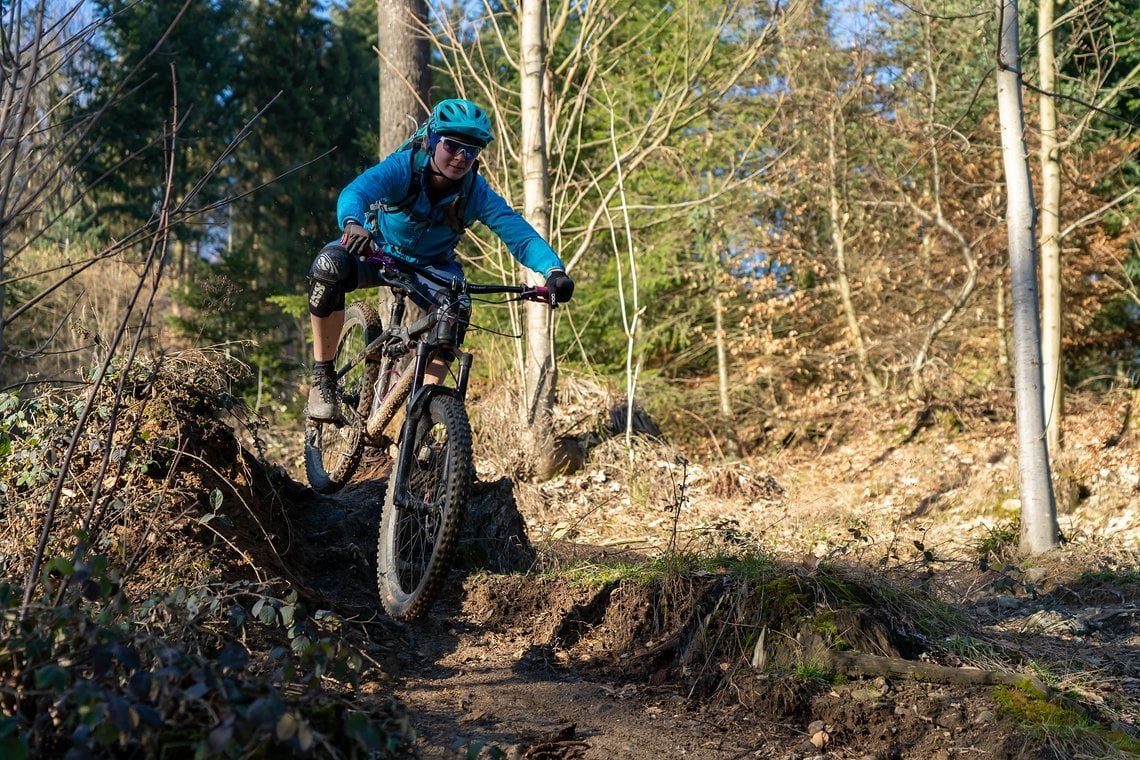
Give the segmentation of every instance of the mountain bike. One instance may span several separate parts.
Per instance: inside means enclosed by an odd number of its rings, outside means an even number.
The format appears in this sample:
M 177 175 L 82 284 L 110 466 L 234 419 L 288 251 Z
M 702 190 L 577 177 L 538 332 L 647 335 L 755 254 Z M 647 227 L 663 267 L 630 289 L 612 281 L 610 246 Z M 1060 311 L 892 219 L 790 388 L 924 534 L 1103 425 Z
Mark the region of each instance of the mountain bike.
M 386 449 L 391 443 L 385 432 L 403 411 L 381 517 L 377 548 L 377 584 L 384 609 L 394 618 L 410 620 L 427 611 L 449 570 L 473 477 L 472 439 L 465 398 L 473 356 L 459 348 L 463 314 L 459 301 L 463 295 L 503 294 L 556 306 L 553 292 L 542 286 L 476 284 L 457 279 L 448 282 L 420 270 L 419 275 L 443 287 L 441 304 L 405 326 L 406 297 L 417 292 L 431 301 L 404 264 L 376 251 L 369 260 L 380 265 L 381 278 L 393 295 L 388 324 L 384 327 L 376 309 L 364 302 L 347 307 L 334 361 L 341 415 L 337 420 L 307 422 L 305 437 L 305 465 L 311 487 L 324 495 L 344 487 L 359 466 L 366 447 Z M 452 385 L 424 383 L 426 370 L 434 356 L 453 355 Z

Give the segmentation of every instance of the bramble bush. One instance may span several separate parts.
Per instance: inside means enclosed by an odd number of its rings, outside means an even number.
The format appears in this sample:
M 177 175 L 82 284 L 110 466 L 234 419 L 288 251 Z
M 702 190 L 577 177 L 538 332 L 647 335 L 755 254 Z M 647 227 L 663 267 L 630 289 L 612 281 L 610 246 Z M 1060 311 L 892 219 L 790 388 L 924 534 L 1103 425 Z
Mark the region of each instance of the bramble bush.
M 233 593 L 189 592 L 183 587 L 159 594 L 132 608 L 124 601 L 115 575 L 100 557 L 83 566 L 59 557 L 45 564 L 42 598 L 21 611 L 17 586 L 0 583 L 0 677 L 5 684 L 0 721 L 0 757 L 13 758 L 59 755 L 71 757 L 244 756 L 269 750 L 289 752 L 297 756 L 368 757 L 407 756 L 414 733 L 395 700 L 371 705 L 367 714 L 354 706 L 348 694 L 359 683 L 363 660 L 356 650 L 335 638 L 320 634 L 321 619 L 309 618 L 295 599 L 279 600 L 256 596 L 249 606 L 240 604 Z M 239 642 L 277 625 L 289 633 L 289 643 L 257 654 Z M 181 641 L 164 635 L 171 631 L 190 637 Z
M 170 358 L 112 370 L 101 385 L 89 384 L 73 392 L 42 388 L 34 397 L 0 394 L 0 711 L 0 757 L 244 757 L 286 753 L 301 757 L 407 757 L 415 734 L 401 705 L 393 698 L 355 699 L 366 660 L 347 640 L 352 627 L 327 610 L 316 609 L 245 548 L 234 523 L 267 520 L 235 482 L 260 465 L 242 449 L 221 417 L 241 418 L 240 404 L 228 391 L 233 371 L 222 357 L 197 355 Z M 271 534 L 250 534 L 259 544 L 271 544 Z M 71 461 L 61 455 L 74 441 Z

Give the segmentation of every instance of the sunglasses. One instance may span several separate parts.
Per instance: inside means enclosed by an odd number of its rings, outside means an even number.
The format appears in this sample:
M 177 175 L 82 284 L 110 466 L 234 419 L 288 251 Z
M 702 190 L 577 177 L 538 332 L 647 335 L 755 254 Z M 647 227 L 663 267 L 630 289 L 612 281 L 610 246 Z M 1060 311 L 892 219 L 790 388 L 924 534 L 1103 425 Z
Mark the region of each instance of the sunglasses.
M 474 160 L 484 148 L 463 143 L 448 137 L 441 137 L 440 140 L 446 152 L 451 155 L 455 155 L 463 153 L 467 160 Z

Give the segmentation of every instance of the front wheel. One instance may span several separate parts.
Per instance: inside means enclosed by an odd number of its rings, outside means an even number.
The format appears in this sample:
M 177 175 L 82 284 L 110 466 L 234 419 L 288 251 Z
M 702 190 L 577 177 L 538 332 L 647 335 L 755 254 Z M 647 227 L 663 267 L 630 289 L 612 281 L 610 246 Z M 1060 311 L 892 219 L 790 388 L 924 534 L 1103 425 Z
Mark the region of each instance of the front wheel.
M 334 359 L 334 367 L 338 377 L 337 389 L 341 410 L 341 419 L 329 421 L 307 420 L 305 437 L 305 459 L 306 473 L 311 487 L 319 493 L 334 493 L 346 484 L 359 464 L 365 443 L 364 423 L 371 404 L 371 393 L 378 375 L 378 364 L 359 358 L 363 349 L 381 333 L 381 322 L 374 309 L 365 303 L 358 303 L 347 308 Z
M 440 393 L 426 400 L 406 423 L 414 431 L 408 451 L 401 449 L 390 476 L 378 539 L 378 589 L 383 606 L 392 617 L 405 620 L 416 618 L 428 609 L 450 569 L 472 477 L 472 454 L 470 425 L 462 402 L 453 396 Z

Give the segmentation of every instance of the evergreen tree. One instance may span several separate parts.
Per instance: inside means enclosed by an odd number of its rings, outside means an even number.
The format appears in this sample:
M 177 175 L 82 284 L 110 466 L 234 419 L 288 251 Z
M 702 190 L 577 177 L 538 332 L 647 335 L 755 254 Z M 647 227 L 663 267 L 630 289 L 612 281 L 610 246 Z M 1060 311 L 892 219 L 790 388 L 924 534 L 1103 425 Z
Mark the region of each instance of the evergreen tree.
M 231 175 L 231 186 L 238 192 L 256 191 L 233 204 L 233 235 L 256 265 L 254 289 L 282 288 L 287 291 L 303 287 L 310 261 L 323 244 L 336 235 L 335 203 L 340 189 L 370 162 L 372 146 L 359 139 L 375 125 L 376 96 L 367 42 L 351 27 L 336 27 L 314 0 L 264 0 L 251 6 L 242 23 L 242 57 L 233 84 L 233 105 L 246 119 L 272 102 L 249 137 L 237 149 Z
M 92 210 L 113 236 L 121 236 L 149 218 L 162 193 L 166 170 L 165 153 L 173 147 L 175 162 L 173 194 L 176 202 L 188 201 L 187 207 L 203 208 L 223 197 L 227 189 L 216 178 L 206 183 L 193 199 L 186 197 L 209 173 L 237 128 L 234 109 L 230 108 L 237 42 L 236 16 L 240 8 L 239 0 L 212 0 L 205 2 L 136 4 L 126 0 L 95 0 L 96 12 L 106 19 L 102 39 L 78 74 L 89 97 L 79 100 L 79 116 L 102 110 L 115 86 L 125 82 L 126 97 L 115 103 L 113 114 L 99 121 L 89 159 L 81 166 L 87 182 L 97 183 Z M 210 228 L 208 216 L 172 231 L 180 243 L 178 263 L 185 270 L 191 248 L 196 253 Z M 169 144 L 176 127 L 177 142 Z
M 245 356 L 281 395 L 292 395 L 283 374 L 308 361 L 303 324 L 281 318 L 280 310 L 266 300 L 272 296 L 303 296 L 309 264 L 322 245 L 337 235 L 335 205 L 340 189 L 370 161 L 375 142 L 361 139 L 374 124 L 376 99 L 368 46 L 352 26 L 338 26 L 314 0 L 265 0 L 249 5 L 240 22 L 241 56 L 233 79 L 230 107 L 246 119 L 264 110 L 248 137 L 236 148 L 226 174 L 235 201 L 228 208 L 228 243 L 216 252 L 217 261 L 204 283 L 190 282 L 179 296 L 193 311 L 179 323 L 185 333 L 223 339 L 257 339 Z M 213 303 L 224 290 L 228 311 L 240 315 L 238 319 L 221 319 Z M 229 281 L 230 287 L 220 288 L 218 281 Z

